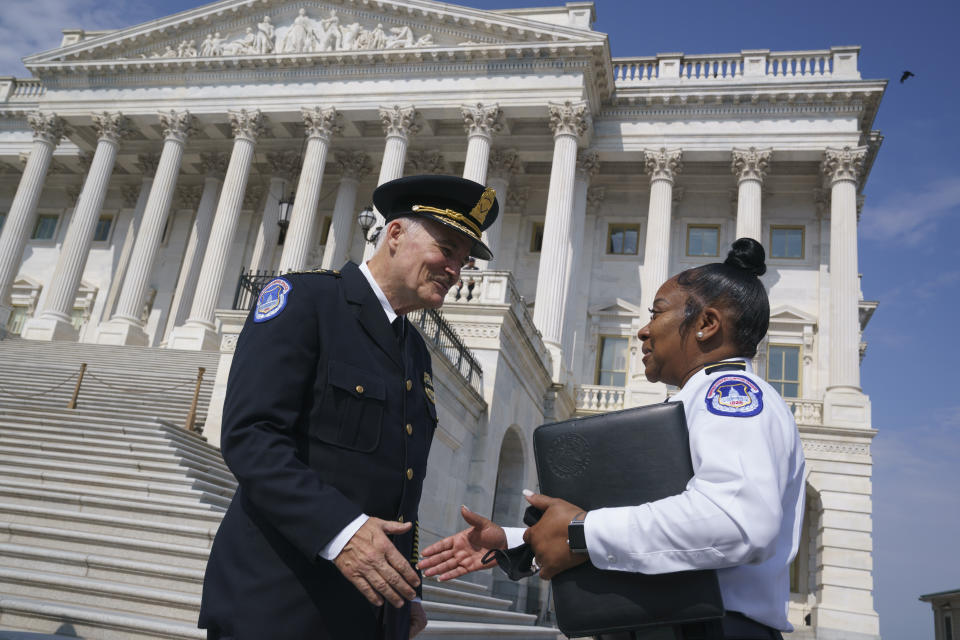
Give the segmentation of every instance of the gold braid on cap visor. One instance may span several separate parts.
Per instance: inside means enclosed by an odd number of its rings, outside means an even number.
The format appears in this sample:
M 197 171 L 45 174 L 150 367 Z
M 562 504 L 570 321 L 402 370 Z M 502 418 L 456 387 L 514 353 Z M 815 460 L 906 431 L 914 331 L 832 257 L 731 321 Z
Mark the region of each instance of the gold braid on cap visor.
M 443 209 L 422 205 L 412 205 L 411 210 L 415 212 L 427 212 L 436 214 L 442 217 L 448 218 L 462 224 L 459 226 L 466 226 L 475 236 L 479 237 L 481 233 L 479 226 L 472 220 L 466 216 L 458 212 L 448 209 Z

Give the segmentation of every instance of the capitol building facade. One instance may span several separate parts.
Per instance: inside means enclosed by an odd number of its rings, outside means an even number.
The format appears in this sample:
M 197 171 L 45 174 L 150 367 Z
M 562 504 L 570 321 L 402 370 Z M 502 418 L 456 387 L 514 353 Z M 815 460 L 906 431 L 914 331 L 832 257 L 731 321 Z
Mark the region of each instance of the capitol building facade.
M 256 287 L 272 274 L 362 261 L 373 249 L 357 219 L 378 184 L 407 174 L 459 174 L 496 188 L 502 215 L 485 237 L 496 258 L 464 273 L 438 316 L 421 312 L 415 321 L 432 345 L 440 416 L 420 513 L 424 544 L 460 529 L 459 504 L 518 525 L 523 506 L 520 489 L 536 486 L 530 433 L 543 422 L 660 402 L 674 390 L 644 380 L 636 335 L 659 284 L 682 269 L 720 260 L 735 237 L 756 237 L 767 251 L 771 328 L 753 364 L 794 409 L 808 461 L 807 506 L 801 549 L 792 571 L 790 617 L 799 638 L 870 640 L 880 638 L 873 594 L 870 401 L 859 384 L 864 329 L 877 305 L 861 295 L 857 236 L 864 186 L 883 137 L 872 127 L 887 81 L 860 78 L 857 46 L 790 52 L 752 50 L 712 55 L 664 54 L 613 59 L 607 36 L 592 29 L 596 10 L 592 2 L 569 2 L 563 7 L 484 11 L 428 0 L 224 0 L 109 33 L 65 29 L 61 47 L 24 58 L 30 78 L 0 78 L 0 325 L 11 340 L 220 352 L 203 436 L 217 445 L 223 393 L 233 347 Z M 537 612 L 547 598 L 546 586 L 505 583 L 489 574 L 479 580 L 519 611 Z

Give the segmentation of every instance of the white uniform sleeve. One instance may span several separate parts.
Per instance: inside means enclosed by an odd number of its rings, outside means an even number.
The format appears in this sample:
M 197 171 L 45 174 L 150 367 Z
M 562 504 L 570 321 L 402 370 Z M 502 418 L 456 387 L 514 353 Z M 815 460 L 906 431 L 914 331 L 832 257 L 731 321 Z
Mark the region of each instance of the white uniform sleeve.
M 782 517 L 781 499 L 787 483 L 788 430 L 779 425 L 776 408 L 767 406 L 754 417 L 719 416 L 707 411 L 702 395 L 697 395 L 687 413 L 694 476 L 681 494 L 638 506 L 600 509 L 588 512 L 585 524 L 585 535 L 591 561 L 597 568 L 654 574 L 696 569 L 720 568 L 761 561 L 771 555 Z
M 505 527 L 503 528 L 507 538 L 507 548 L 512 548 L 523 544 L 523 535 L 527 528 L 509 527 Z
M 370 517 L 365 514 L 361 514 L 350 523 L 325 546 L 319 551 L 319 555 L 323 558 L 331 561 L 335 559 L 346 545 L 359 529 Z

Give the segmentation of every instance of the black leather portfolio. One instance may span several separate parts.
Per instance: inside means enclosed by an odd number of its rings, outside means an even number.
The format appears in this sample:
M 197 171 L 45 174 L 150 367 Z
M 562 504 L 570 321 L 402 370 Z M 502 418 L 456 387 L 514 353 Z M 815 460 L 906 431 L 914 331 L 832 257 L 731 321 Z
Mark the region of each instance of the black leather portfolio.
M 670 402 L 539 426 L 534 432 L 534 451 L 541 493 L 562 498 L 586 510 L 642 504 L 681 493 L 693 474 L 685 417 L 682 402 Z M 724 613 L 716 570 L 702 570 L 653 575 L 598 569 L 588 562 L 553 577 L 552 586 L 558 626 L 568 636 L 575 637 L 720 618 Z

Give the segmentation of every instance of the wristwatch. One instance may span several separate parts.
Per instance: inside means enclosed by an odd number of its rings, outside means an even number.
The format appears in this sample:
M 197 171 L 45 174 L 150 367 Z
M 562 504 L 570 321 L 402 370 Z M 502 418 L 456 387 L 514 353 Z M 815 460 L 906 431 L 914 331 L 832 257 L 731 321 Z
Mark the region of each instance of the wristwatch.
M 568 536 L 567 543 L 572 553 L 577 554 L 587 554 L 588 552 L 585 536 L 585 531 L 584 527 L 585 523 L 586 512 L 579 512 L 571 521 L 568 526 Z

